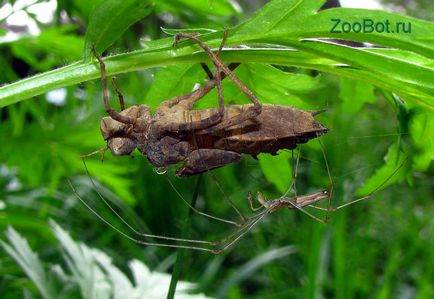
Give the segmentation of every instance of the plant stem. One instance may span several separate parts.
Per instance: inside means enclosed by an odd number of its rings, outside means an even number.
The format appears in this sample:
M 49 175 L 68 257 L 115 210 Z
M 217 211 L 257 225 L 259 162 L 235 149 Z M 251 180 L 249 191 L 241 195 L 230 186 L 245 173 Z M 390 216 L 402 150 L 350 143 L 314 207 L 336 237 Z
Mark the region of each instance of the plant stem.
M 183 259 L 185 251 L 185 249 L 177 249 L 177 257 L 175 262 L 174 269 L 172 274 L 171 281 L 167 297 L 167 299 L 173 299 L 175 294 L 176 288 L 180 273 Z M 190 205 L 194 208 L 198 197 L 198 193 L 199 189 L 202 179 L 202 174 L 199 174 L 198 178 L 197 178 L 192 197 Z M 193 213 L 193 209 L 189 209 L 189 210 L 183 231 L 182 236 L 184 238 L 188 238 L 189 230 Z

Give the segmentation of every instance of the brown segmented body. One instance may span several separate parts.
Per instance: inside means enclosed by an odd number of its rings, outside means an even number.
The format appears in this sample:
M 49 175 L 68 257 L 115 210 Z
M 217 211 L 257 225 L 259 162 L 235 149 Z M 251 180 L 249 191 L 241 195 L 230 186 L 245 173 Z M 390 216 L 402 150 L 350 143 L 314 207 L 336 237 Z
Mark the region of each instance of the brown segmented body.
M 235 152 L 253 155 L 261 153 L 275 153 L 280 149 L 291 149 L 295 148 L 297 144 L 304 143 L 311 139 L 322 135 L 328 132 L 328 128 L 323 126 L 313 118 L 313 113 L 286 106 L 270 105 L 264 104 L 260 115 L 252 119 L 224 130 L 210 134 L 198 132 L 191 132 L 186 138 L 194 147 L 201 148 L 212 148 L 235 151 Z M 200 110 L 186 111 L 183 116 L 185 121 L 188 119 L 195 121 L 205 118 L 216 113 L 216 109 Z M 225 112 L 224 119 L 230 118 L 248 109 L 251 105 L 231 105 L 226 107 Z

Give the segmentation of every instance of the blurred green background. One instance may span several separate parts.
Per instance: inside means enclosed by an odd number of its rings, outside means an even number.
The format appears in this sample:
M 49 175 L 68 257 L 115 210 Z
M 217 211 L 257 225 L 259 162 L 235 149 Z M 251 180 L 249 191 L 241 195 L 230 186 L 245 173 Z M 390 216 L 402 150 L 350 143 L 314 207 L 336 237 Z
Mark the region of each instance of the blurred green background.
M 196 283 L 195 292 L 222 298 L 434 298 L 434 200 L 433 162 L 422 168 L 413 167 L 420 151 L 414 139 L 431 138 L 433 125 L 416 137 L 409 135 L 409 127 L 433 123 L 432 112 L 408 106 L 392 94 L 367 84 L 312 70 L 276 66 L 248 65 L 239 67 L 235 73 L 265 102 L 277 102 L 269 94 L 288 96 L 279 103 L 306 109 L 328 109 L 316 118 L 332 130 L 321 139 L 334 185 L 332 205 L 336 206 L 359 197 L 387 182 L 390 186 L 375 193 L 370 199 L 332 213 L 326 225 L 299 212 L 284 210 L 268 216 L 234 246 L 218 256 L 196 251 L 185 251 L 180 266 L 179 279 Z M 127 229 L 102 203 L 88 176 L 80 155 L 94 151 L 106 145 L 99 132 L 99 121 L 104 114 L 100 81 L 96 80 L 58 90 L 0 109 L 0 232 L 12 226 L 24 237 L 43 262 L 44 269 L 52 275 L 53 290 L 70 289 L 65 297 L 86 297 L 71 277 L 62 281 L 50 266 L 58 264 L 73 276 L 70 262 L 62 260 L 60 246 L 48 221 L 53 220 L 76 240 L 106 253 L 117 267 L 131 278 L 128 262 L 136 258 L 154 271 L 173 272 L 177 249 L 139 245 L 125 238 L 103 223 L 80 203 L 69 184 L 69 179 L 85 201 L 116 227 Z M 59 1 L 36 1 L 37 5 L 48 5 L 41 10 L 54 12 L 44 19 L 33 4 L 16 5 L 21 1 L 2 1 L 0 37 L 0 83 L 5 84 L 75 62 L 83 58 L 84 38 L 90 13 L 97 4 L 79 0 Z M 198 178 L 177 178 L 174 174 L 176 167 L 170 167 L 166 173 L 158 174 L 142 155 L 136 152 L 130 157 L 114 157 L 107 153 L 103 164 L 98 154 L 86 159 L 86 164 L 102 195 L 135 227 L 144 232 L 168 236 L 181 236 L 189 210 L 178 194 L 190 202 Z M 297 194 L 304 194 L 330 187 L 330 181 L 320 144 L 314 139 L 294 152 L 284 151 L 278 156 L 260 155 L 258 161 L 246 156 L 240 164 L 227 166 L 204 175 L 198 186 L 198 208 L 213 215 L 240 221 L 225 199 L 230 198 L 245 215 L 253 215 L 246 198 L 247 192 L 262 192 L 270 199 L 279 197 L 291 184 L 297 156 L 301 159 L 296 174 Z M 263 6 L 266 1 L 182 1 L 156 1 L 149 15 L 129 28 L 105 54 L 109 55 L 139 49 L 149 40 L 167 37 L 160 28 L 205 28 L 220 29 L 237 25 Z M 125 97 L 126 105 L 149 103 L 153 98 L 181 94 L 206 77 L 198 65 L 177 65 L 161 69 L 150 69 L 118 76 L 117 82 Z M 0 249 L 0 293 L 6 298 L 36 298 L 43 296 L 12 257 Z M 194 214 L 188 228 L 191 239 L 218 240 L 235 231 L 234 227 Z M 418 17 L 431 18 L 424 10 L 424 1 L 413 1 L 419 9 L 405 9 L 396 4 L 387 8 Z M 226 104 L 247 102 L 230 82 L 224 82 Z M 308 79 L 306 90 L 284 86 L 285 76 L 294 73 Z M 274 85 L 261 84 L 261 72 L 273 74 L 277 69 L 281 75 Z M 29 18 L 23 25 L 8 18 L 18 14 L 18 18 Z M 214 92 L 204 102 L 211 106 L 217 101 Z M 324 218 L 326 213 L 309 208 L 317 217 Z M 386 174 L 397 172 L 389 181 Z M 6 235 L 2 234 L 1 239 L 8 243 Z

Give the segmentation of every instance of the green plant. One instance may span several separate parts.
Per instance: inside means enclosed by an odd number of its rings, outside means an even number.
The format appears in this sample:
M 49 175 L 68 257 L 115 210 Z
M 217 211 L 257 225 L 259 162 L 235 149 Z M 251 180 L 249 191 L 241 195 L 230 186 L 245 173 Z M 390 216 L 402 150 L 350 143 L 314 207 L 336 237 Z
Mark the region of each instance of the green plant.
M 140 261 L 132 260 L 128 262 L 129 269 L 132 273 L 133 281 L 112 263 L 112 259 L 106 253 L 94 248 L 90 248 L 84 244 L 74 241 L 69 234 L 52 220 L 50 224 L 61 250 L 61 255 L 67 268 L 58 263 L 48 263 L 49 272 L 43 269 L 48 266 L 43 264 L 36 253 L 32 251 L 27 241 L 11 227 L 7 229 L 6 236 L 9 243 L 1 241 L 2 247 L 19 265 L 36 287 L 43 299 L 76 297 L 79 295 L 83 298 L 161 298 L 166 295 L 171 275 L 150 271 L 148 267 Z M 186 282 L 180 282 L 177 291 L 177 298 L 208 298 L 202 295 L 189 295 L 188 292 L 195 288 L 194 284 Z M 29 296 L 29 290 L 23 289 L 24 295 Z
M 204 81 L 205 76 L 197 64 L 208 59 L 195 45 L 186 41 L 172 48 L 173 35 L 185 29 L 157 29 L 156 20 L 165 27 L 182 28 L 201 32 L 200 38 L 212 47 L 219 46 L 224 26 L 230 27 L 227 47 L 220 56 L 227 62 L 242 62 L 236 73 L 265 103 L 295 106 L 302 109 L 329 109 L 318 119 L 332 129 L 322 141 L 335 185 L 333 205 L 371 192 L 380 186 L 389 188 L 376 193 L 373 199 L 332 214 L 328 227 L 288 211 L 272 215 L 225 255 L 214 257 L 191 252 L 185 252 L 179 278 L 196 281 L 206 294 L 223 298 L 270 297 L 315 298 L 320 296 L 341 298 L 368 297 L 388 298 L 407 291 L 412 297 L 429 298 L 434 294 L 431 284 L 434 273 L 429 266 L 433 260 L 432 186 L 434 142 L 433 23 L 389 12 L 354 9 L 334 9 L 318 11 L 324 1 L 273 0 L 247 21 L 228 1 L 214 1 L 204 4 L 183 0 L 181 6 L 175 1 L 155 1 L 153 6 L 145 5 L 138 12 L 149 14 L 143 21 L 126 29 L 141 17 L 131 11 L 139 1 L 105 1 L 104 6 L 95 5 L 95 9 L 78 1 L 59 1 L 59 9 L 79 18 L 88 30 L 86 36 L 81 35 L 78 24 L 64 27 L 53 26 L 39 35 L 1 43 L 2 82 L 18 80 L 18 72 L 7 59 L 24 61 L 34 76 L 0 87 L 1 142 L 0 153 L 6 171 L 0 172 L 2 201 L 6 207 L 0 211 L 0 226 L 11 224 L 23 231 L 41 254 L 51 250 L 53 241 L 45 219 L 52 217 L 93 247 L 106 248 L 121 266 L 133 257 L 156 267 L 163 260 L 173 265 L 172 250 L 139 247 L 109 230 L 78 204 L 66 182 L 69 177 L 81 194 L 115 225 L 122 226 L 121 222 L 97 204 L 97 196 L 87 178 L 79 155 L 104 146 L 97 127 L 103 108 L 99 83 L 85 82 L 100 78 L 98 67 L 89 52 L 89 45 L 95 44 L 101 53 L 113 44 L 108 52 L 122 53 L 106 57 L 108 75 L 123 74 L 117 79 L 129 105 L 144 103 L 154 108 L 164 99 L 190 91 L 196 83 Z M 166 235 L 180 235 L 180 220 L 189 212 L 167 183 L 172 175 L 157 176 L 143 158 L 113 158 L 108 155 L 103 165 L 98 158 L 86 160 L 90 174 L 97 178 L 100 191 L 131 221 L 143 230 Z M 229 195 L 246 214 L 250 212 L 245 202 L 246 191 L 263 191 L 269 198 L 281 195 L 291 183 L 291 160 L 298 155 L 285 152 L 275 157 L 259 156 L 259 162 L 247 158 L 245 163 L 213 172 L 225 193 L 220 192 L 212 177 L 205 177 L 199 189 L 198 206 L 217 215 L 233 215 L 222 198 Z M 313 142 L 301 147 L 301 160 L 297 175 L 297 189 L 299 194 L 330 185 L 319 144 Z M 360 16 L 377 20 L 412 23 L 412 34 L 350 33 L 331 34 L 332 19 L 338 18 L 351 22 L 360 21 Z M 194 216 L 188 228 L 193 238 L 219 239 L 230 231 L 228 227 Z M 66 100 L 64 106 L 55 106 L 38 97 L 37 101 L 30 98 L 56 88 L 66 88 Z M 224 82 L 225 103 L 244 103 L 245 99 L 230 82 Z M 188 199 L 195 189 L 193 180 L 174 180 L 174 186 Z M 354 48 L 335 42 L 336 39 L 371 43 L 379 47 Z M 15 264 L 3 257 L 3 274 L 20 276 Z M 198 108 L 216 106 L 216 94 L 212 93 L 199 103 Z M 10 279 L 0 285 L 0 289 L 17 290 L 21 286 Z M 162 11 L 172 16 L 175 21 L 165 23 Z M 107 22 L 107 13 L 118 12 Z M 149 40 L 138 40 L 146 34 Z M 82 100 L 75 100 L 77 91 Z M 240 50 L 230 47 L 244 45 Z

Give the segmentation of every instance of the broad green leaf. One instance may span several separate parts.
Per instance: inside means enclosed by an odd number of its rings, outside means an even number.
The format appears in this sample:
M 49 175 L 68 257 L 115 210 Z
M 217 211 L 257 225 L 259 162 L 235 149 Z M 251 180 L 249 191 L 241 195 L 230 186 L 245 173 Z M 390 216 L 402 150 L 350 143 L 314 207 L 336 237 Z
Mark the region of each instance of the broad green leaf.
M 252 18 L 235 28 L 235 34 L 230 37 L 236 39 L 242 36 L 256 36 L 265 35 L 272 31 L 283 27 L 286 31 L 291 32 L 295 26 L 295 24 L 303 21 L 305 17 L 316 13 L 321 7 L 326 0 L 314 1 L 292 0 L 275 0 L 269 2 L 255 15 Z
M 412 51 L 428 57 L 434 57 L 434 39 L 430 36 L 434 28 L 434 23 L 384 11 L 361 9 L 339 8 L 329 9 L 317 12 L 325 1 L 291 0 L 276 0 L 268 3 L 251 19 L 235 28 L 230 39 L 236 40 L 248 38 L 264 42 L 272 40 L 277 43 L 285 44 L 285 41 L 291 43 L 307 38 L 323 38 L 340 39 L 363 42 L 369 42 L 374 44 Z M 332 19 L 339 19 L 343 22 L 359 22 L 369 18 L 375 22 L 387 20 L 394 25 L 400 22 L 411 23 L 412 33 L 386 33 L 370 32 L 364 33 L 360 32 L 336 33 L 332 32 L 334 24 Z
M 413 163 L 412 168 L 419 171 L 425 171 L 433 161 L 434 157 L 434 113 L 430 111 L 419 109 L 415 109 L 412 114 L 410 121 L 409 128 L 409 132 L 416 147 L 416 151 L 415 156 L 413 159 Z
M 98 5 L 92 13 L 90 19 L 86 34 L 85 43 L 84 61 L 90 61 L 92 46 L 95 46 L 97 53 L 101 53 L 109 47 L 114 42 L 133 24 L 147 15 L 152 11 L 152 5 L 150 1 L 136 0 L 126 0 L 122 1 L 114 0 L 107 0 Z
M 258 157 L 259 163 L 264 174 L 267 179 L 270 183 L 274 184 L 277 190 L 283 194 L 287 191 L 291 184 L 293 178 L 292 169 L 290 162 L 291 154 L 287 151 L 280 151 L 277 156 L 273 156 L 269 154 L 260 154 Z
M 410 61 L 405 61 L 379 54 L 378 52 L 370 52 L 369 50 L 352 48 L 340 45 L 320 42 L 310 42 L 303 43 L 300 48 L 308 49 L 319 55 L 323 55 L 329 58 L 337 60 L 347 64 L 351 68 L 363 71 L 368 71 L 373 75 L 380 79 L 377 81 L 372 79 L 367 82 L 383 87 L 383 82 L 388 81 L 395 85 L 394 91 L 404 97 L 407 94 L 414 97 L 411 98 L 416 104 L 427 107 L 434 107 L 432 100 L 426 100 L 424 96 L 418 97 L 418 94 L 425 95 L 434 98 L 434 82 L 432 79 L 434 75 L 434 68 L 418 65 Z
M 225 17 L 221 21 L 235 14 L 240 13 L 240 7 L 234 2 L 227 0 L 209 0 L 205 1 L 187 0 L 155 0 L 156 10 L 159 12 L 169 12 L 175 15 L 190 19 L 191 19 L 191 23 L 205 23 L 207 19 L 219 22 L 215 19 Z
M 335 61 L 306 53 L 294 51 L 289 49 L 250 49 L 226 50 L 220 54 L 225 61 L 238 61 L 242 63 L 268 63 L 292 66 L 299 66 L 329 72 L 364 81 L 387 90 L 398 91 L 404 96 L 410 97 L 416 103 L 434 109 L 434 102 L 430 100 L 432 96 L 415 87 L 407 86 L 400 80 L 401 72 L 397 69 L 390 73 L 388 77 L 359 68 L 344 67 Z M 99 68 L 93 63 L 81 64 L 77 63 L 59 69 L 44 73 L 7 85 L 0 87 L 0 107 L 5 106 L 48 91 L 54 89 L 79 83 L 83 81 L 100 78 Z M 170 50 L 167 50 L 166 42 L 157 51 L 150 48 L 106 58 L 107 74 L 112 75 L 141 69 L 178 63 L 196 63 L 208 60 L 203 53 L 176 56 L 175 51 L 171 46 L 170 39 Z M 418 82 L 418 76 L 414 73 L 408 73 L 406 76 L 411 78 L 412 82 Z M 434 71 L 425 67 L 425 72 L 434 75 Z M 417 71 L 420 67 L 414 66 Z
M 320 77 L 314 78 L 307 75 L 290 73 L 282 71 L 269 65 L 261 64 L 248 64 L 246 68 L 247 70 L 247 74 L 245 81 L 250 88 L 255 92 L 260 99 L 266 103 L 281 105 L 288 105 L 303 109 L 313 109 L 316 107 L 317 103 L 308 100 L 309 94 L 310 93 L 317 90 L 322 86 L 319 80 Z
M 167 100 L 175 96 L 186 94 L 192 91 L 196 83 L 203 83 L 206 76 L 205 72 L 201 68 L 199 64 L 193 65 L 181 64 L 183 65 L 176 65 L 165 67 L 156 74 L 154 81 L 145 99 L 145 103 L 155 109 L 162 101 Z
M 235 69 L 235 74 L 257 97 L 262 103 L 293 106 L 302 109 L 314 109 L 318 108 L 318 101 L 313 101 L 309 98 L 309 94 L 317 90 L 323 86 L 320 81 L 320 76 L 315 78 L 302 74 L 297 74 L 285 72 L 269 65 L 253 63 L 251 64 L 243 64 Z M 245 104 L 252 102 L 243 93 L 232 81 L 227 78 L 223 82 L 223 93 L 226 104 Z M 195 107 L 201 109 L 216 107 L 217 103 L 217 94 L 215 90 L 199 101 Z
M 369 178 L 367 182 L 356 192 L 360 196 L 364 196 L 369 195 L 377 191 L 385 188 L 390 185 L 391 185 L 400 180 L 405 176 L 408 158 L 405 153 L 401 152 L 396 144 L 392 144 L 389 148 L 388 152 L 384 158 L 385 164 L 380 168 L 376 172 L 373 176 Z
M 418 105 L 434 110 L 434 74 L 433 63 L 427 60 L 434 52 L 433 40 L 431 34 L 434 25 L 429 22 L 380 11 L 341 9 L 335 9 L 314 13 L 324 1 L 290 0 L 274 0 L 267 5 L 251 19 L 229 31 L 227 46 L 244 44 L 251 47 L 244 49 L 225 49 L 220 56 L 226 61 L 248 62 L 275 64 L 303 67 L 333 73 L 353 79 L 360 80 L 378 87 L 397 93 L 402 97 Z M 107 75 L 123 73 L 140 69 L 173 64 L 202 62 L 210 60 L 199 48 L 190 41 L 180 43 L 177 48 L 173 48 L 171 38 L 149 43 L 146 49 L 106 58 Z M 370 42 L 398 49 L 360 49 L 318 41 L 318 38 L 337 38 L 329 29 L 330 17 L 350 18 L 355 12 L 365 13 L 369 16 L 381 18 L 389 17 L 395 21 L 411 22 L 418 31 L 409 36 L 401 34 L 360 34 L 353 38 L 354 33 L 348 33 L 347 39 Z M 0 106 L 4 106 L 55 88 L 74 84 L 99 77 L 99 70 L 96 64 L 82 63 L 73 65 L 26 79 L 21 82 L 0 88 Z M 222 31 L 201 35 L 201 39 L 212 48 L 218 47 L 221 41 Z M 288 48 L 282 48 L 282 45 L 299 49 L 301 52 L 292 51 Z M 421 60 L 420 55 L 425 56 L 425 62 Z M 294 57 L 301 57 L 307 60 L 298 60 Z M 254 48 L 259 45 L 263 48 Z
M 354 114 L 358 112 L 362 108 L 365 103 L 375 103 L 377 99 L 374 93 L 374 87 L 371 85 L 360 81 L 350 80 L 345 78 L 341 78 L 340 85 L 340 98 L 344 101 L 342 106 L 343 112 L 350 114 Z

